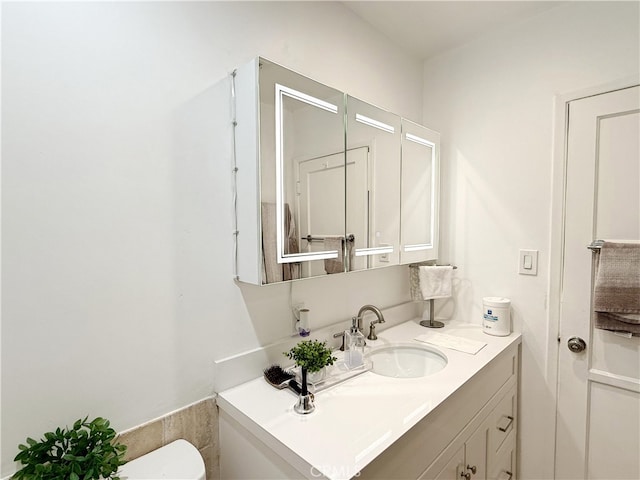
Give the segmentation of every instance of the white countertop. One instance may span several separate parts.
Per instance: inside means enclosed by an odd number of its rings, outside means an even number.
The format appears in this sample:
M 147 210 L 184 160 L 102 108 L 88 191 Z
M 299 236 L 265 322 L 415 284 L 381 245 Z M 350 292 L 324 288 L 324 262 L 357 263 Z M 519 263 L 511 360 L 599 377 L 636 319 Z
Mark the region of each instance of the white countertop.
M 308 478 L 312 479 L 323 475 L 332 480 L 348 479 L 355 475 L 508 347 L 520 342 L 520 333 L 513 333 L 505 338 L 484 334 L 481 325 L 453 323 L 437 330 L 421 327 L 417 318 L 379 333 L 379 340 L 367 342 L 367 348 L 372 349 L 386 344 L 411 341 L 418 336 L 444 334 L 482 342 L 488 344 L 474 355 L 442 347 L 434 347 L 447 357 L 448 363 L 444 369 L 429 376 L 417 378 L 391 378 L 367 372 L 315 395 L 316 411 L 307 415 L 299 415 L 292 410 L 297 398 L 290 390 L 276 390 L 261 377 L 220 393 L 217 402 L 221 410 L 237 421 Z

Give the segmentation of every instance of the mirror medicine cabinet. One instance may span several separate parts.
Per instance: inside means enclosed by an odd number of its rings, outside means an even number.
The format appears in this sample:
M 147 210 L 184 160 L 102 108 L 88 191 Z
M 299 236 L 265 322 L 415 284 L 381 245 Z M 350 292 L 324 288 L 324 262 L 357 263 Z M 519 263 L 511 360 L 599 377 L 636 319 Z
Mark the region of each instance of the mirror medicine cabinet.
M 236 273 L 239 281 L 259 285 L 436 259 L 438 234 L 439 134 L 433 131 L 264 59 L 257 58 L 233 73 L 234 135 L 236 200 Z

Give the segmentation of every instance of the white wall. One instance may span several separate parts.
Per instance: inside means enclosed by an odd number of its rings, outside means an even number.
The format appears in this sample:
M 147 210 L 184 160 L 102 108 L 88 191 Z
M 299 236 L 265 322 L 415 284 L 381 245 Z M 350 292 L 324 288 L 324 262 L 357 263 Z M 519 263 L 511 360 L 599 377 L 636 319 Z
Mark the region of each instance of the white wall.
M 460 280 L 455 316 L 480 322 L 482 297 L 497 295 L 512 298 L 515 328 L 523 332 L 523 349 L 521 415 L 521 479 L 553 478 L 556 321 L 547 311 L 550 266 L 553 126 L 554 96 L 638 75 L 640 54 L 638 2 L 570 2 L 564 6 L 425 62 L 424 123 L 442 132 L 442 153 L 443 203 L 441 237 L 443 256 L 457 263 Z M 538 276 L 521 276 L 517 274 L 518 249 L 540 250 Z
M 260 2 L 2 3 L 2 465 L 0 477 L 13 471 L 17 443 L 85 415 L 108 417 L 117 430 L 123 430 L 212 394 L 214 360 L 266 344 L 287 334 L 291 326 L 290 299 L 306 301 L 317 326 L 348 319 L 361 305 L 372 302 L 382 307 L 409 300 L 406 268 L 397 268 L 267 287 L 238 286 L 232 281 L 231 188 L 230 159 L 221 154 L 198 163 L 176 142 L 175 117 L 189 105 L 194 106 L 200 93 L 258 54 L 417 121 L 422 115 L 422 63 L 396 48 L 336 2 Z

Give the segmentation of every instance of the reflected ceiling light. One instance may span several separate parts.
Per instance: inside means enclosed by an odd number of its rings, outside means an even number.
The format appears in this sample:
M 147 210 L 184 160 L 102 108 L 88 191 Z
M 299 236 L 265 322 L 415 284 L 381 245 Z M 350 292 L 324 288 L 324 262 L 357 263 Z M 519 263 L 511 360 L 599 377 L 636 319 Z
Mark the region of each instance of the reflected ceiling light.
M 376 247 L 360 249 L 355 249 L 355 256 L 365 256 L 383 254 L 393 253 L 394 249 L 393 246 L 387 246 L 383 247 Z
M 405 133 L 405 138 L 410 141 L 432 148 L 436 146 L 434 143 L 427 140 L 418 136 L 409 133 Z
M 406 252 L 417 251 L 425 250 L 433 248 L 433 244 L 416 244 L 414 245 L 408 245 L 404 246 L 403 250 Z
M 310 105 L 336 114 L 339 108 L 335 105 L 297 90 L 276 83 L 275 88 L 276 92 L 276 96 L 281 102 L 282 95 L 285 95 L 302 102 Z
M 356 121 L 378 129 L 385 131 L 389 133 L 394 133 L 396 129 L 392 126 L 376 120 L 360 114 L 356 114 L 355 117 Z

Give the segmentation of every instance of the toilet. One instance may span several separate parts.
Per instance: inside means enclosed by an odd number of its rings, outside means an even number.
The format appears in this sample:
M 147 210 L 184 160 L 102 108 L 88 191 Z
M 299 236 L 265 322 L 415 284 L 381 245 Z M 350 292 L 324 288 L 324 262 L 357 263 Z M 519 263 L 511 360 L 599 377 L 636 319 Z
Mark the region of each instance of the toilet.
M 186 440 L 179 439 L 156 450 L 128 462 L 120 468 L 118 474 L 122 480 L 206 480 L 204 461 L 197 448 Z

